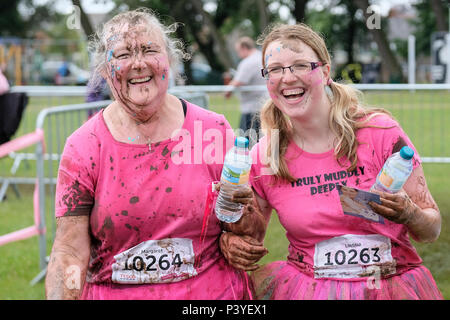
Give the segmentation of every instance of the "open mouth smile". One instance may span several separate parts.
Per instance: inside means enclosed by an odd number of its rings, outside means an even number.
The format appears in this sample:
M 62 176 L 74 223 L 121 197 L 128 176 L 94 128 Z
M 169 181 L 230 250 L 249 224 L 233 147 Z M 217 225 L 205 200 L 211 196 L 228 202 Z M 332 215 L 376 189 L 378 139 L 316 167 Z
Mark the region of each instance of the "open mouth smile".
M 128 84 L 129 83 L 134 85 L 135 84 L 140 84 L 149 82 L 152 78 L 151 76 L 146 76 L 148 77 L 139 78 L 135 78 L 128 80 Z
M 285 99 L 286 99 L 289 101 L 296 101 L 304 96 L 305 92 L 306 92 L 304 88 L 295 88 L 291 89 L 285 89 L 281 91 L 281 93 Z

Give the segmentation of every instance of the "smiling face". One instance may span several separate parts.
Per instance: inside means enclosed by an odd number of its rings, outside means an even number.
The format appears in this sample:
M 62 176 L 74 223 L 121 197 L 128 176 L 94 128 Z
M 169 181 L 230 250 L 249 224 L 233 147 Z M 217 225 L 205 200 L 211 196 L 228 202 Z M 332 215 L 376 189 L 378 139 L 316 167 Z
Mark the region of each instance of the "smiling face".
M 309 117 L 319 113 L 323 109 L 327 107 L 324 103 L 325 94 L 324 90 L 329 74 L 329 65 L 321 66 L 311 70 L 309 62 L 321 62 L 314 50 L 303 42 L 299 40 L 281 41 L 276 40 L 270 43 L 267 47 L 264 53 L 264 67 L 269 70 L 279 67 L 301 66 L 308 66 L 309 70 L 292 73 L 289 68 L 285 68 L 282 74 L 277 76 L 271 76 L 266 80 L 268 91 L 273 102 L 282 112 L 291 118 Z M 296 68 L 301 71 L 301 67 Z
M 117 32 L 108 34 L 106 45 L 107 49 L 105 58 L 106 66 L 105 75 L 114 97 L 132 117 L 141 122 L 147 121 L 158 109 L 163 103 L 166 96 L 168 87 L 169 65 L 169 60 L 165 45 L 161 33 L 155 30 L 149 31 L 149 28 L 141 24 L 133 26 L 125 23 Z

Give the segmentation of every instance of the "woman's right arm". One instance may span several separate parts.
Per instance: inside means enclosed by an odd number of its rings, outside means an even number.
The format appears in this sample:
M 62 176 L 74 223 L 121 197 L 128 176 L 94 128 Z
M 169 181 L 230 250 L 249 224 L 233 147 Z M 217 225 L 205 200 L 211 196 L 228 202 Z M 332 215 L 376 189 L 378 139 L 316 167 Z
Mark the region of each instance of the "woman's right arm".
M 60 300 L 79 299 L 83 290 L 90 254 L 89 215 L 82 215 L 80 216 L 65 216 L 57 218 L 57 225 L 56 234 L 47 270 L 47 274 L 45 283 L 46 293 L 46 298 L 50 300 Z

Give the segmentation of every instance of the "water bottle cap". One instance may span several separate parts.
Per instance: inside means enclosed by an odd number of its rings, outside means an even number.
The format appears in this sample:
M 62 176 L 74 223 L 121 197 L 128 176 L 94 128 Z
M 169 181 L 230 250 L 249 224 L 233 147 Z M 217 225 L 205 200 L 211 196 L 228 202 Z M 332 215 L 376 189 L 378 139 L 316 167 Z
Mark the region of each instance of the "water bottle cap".
M 235 140 L 235 146 L 242 148 L 247 148 L 249 144 L 249 142 L 247 138 L 243 137 L 237 137 Z
M 410 160 L 414 155 L 414 150 L 411 148 L 407 146 L 405 146 L 401 148 L 400 152 L 400 156 L 405 159 L 408 160 Z

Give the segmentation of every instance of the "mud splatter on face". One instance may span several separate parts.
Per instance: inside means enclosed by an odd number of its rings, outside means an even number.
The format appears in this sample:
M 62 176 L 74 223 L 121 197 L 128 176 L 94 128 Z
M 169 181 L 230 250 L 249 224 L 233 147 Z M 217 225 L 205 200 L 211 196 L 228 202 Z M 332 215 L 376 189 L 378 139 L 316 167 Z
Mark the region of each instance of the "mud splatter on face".
M 162 34 L 157 30 L 140 22 L 138 25 L 127 24 L 123 24 L 112 41 L 107 42 L 107 51 L 105 59 L 107 70 L 107 80 L 114 98 L 118 101 L 125 111 L 141 123 L 148 121 L 154 112 L 156 107 L 160 106 L 167 92 L 168 84 L 168 80 L 169 60 Z

